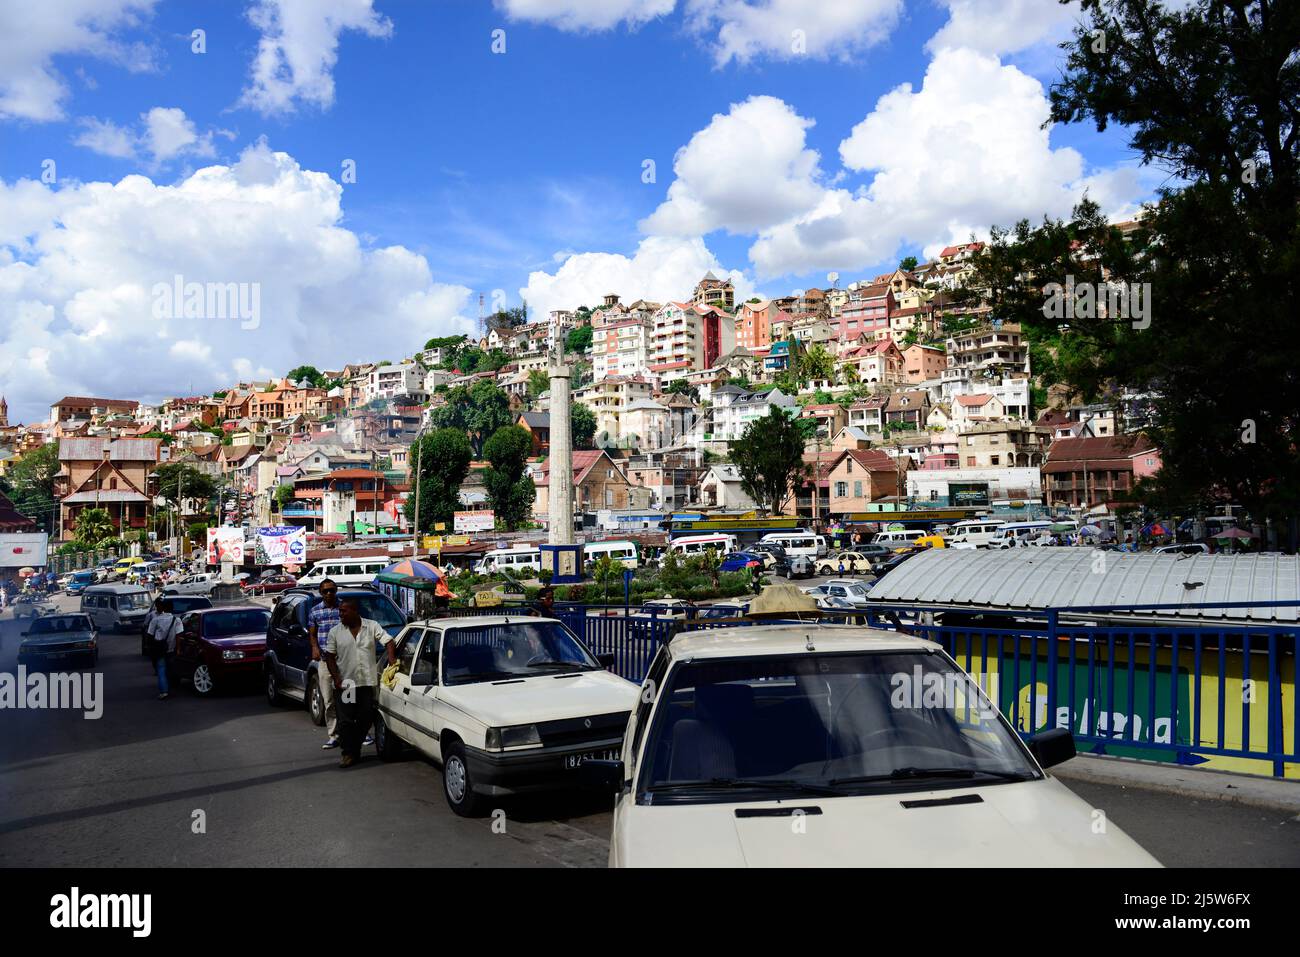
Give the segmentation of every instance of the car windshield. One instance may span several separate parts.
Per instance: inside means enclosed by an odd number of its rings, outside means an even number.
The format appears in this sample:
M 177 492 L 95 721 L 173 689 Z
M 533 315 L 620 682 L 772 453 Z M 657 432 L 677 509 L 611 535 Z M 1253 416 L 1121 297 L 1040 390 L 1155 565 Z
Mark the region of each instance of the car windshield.
M 770 799 L 778 793 L 838 795 L 897 792 L 1031 779 L 1039 775 L 1012 731 L 970 677 L 937 653 L 864 652 L 699 660 L 675 666 L 657 703 L 637 789 L 639 803 L 700 803 Z
M 214 612 L 204 616 L 204 637 L 217 638 L 248 634 L 266 634 L 269 614 L 265 609 L 240 609 L 236 610 Z
M 130 611 L 147 609 L 150 605 L 150 598 L 147 592 L 142 591 L 133 593 L 122 593 L 117 596 L 117 606 L 119 610 Z
M 58 616 L 49 616 L 37 619 L 33 622 L 29 631 L 30 634 L 45 634 L 81 631 L 92 631 L 92 626 L 88 617 L 84 615 L 62 615 Z
M 350 600 L 356 602 L 362 619 L 371 619 L 391 634 L 397 634 L 394 630 L 404 627 L 406 623 L 405 618 L 390 599 L 383 595 L 375 592 L 356 592 L 347 591 L 339 593 L 339 601 Z M 321 601 L 317 595 L 313 599 L 308 609 Z
M 455 685 L 508 678 L 600 669 L 600 665 L 568 629 L 558 622 L 545 620 L 525 621 L 450 629 L 444 634 L 443 669 L 446 684 Z

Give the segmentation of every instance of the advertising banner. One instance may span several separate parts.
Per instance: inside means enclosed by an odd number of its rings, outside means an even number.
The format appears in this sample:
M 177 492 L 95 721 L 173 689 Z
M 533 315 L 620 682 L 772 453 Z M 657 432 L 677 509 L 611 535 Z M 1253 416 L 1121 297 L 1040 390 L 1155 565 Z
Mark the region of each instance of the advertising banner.
M 465 533 L 490 532 L 495 528 L 495 520 L 494 511 L 488 511 L 458 511 L 454 513 L 454 531 L 458 533 Z
M 0 535 L 0 567 L 12 568 L 31 567 L 35 568 L 45 566 L 47 562 L 48 534 L 42 533 L 8 533 Z
M 244 533 L 242 527 L 223 526 L 207 529 L 207 553 L 206 560 L 208 565 L 219 565 L 226 561 L 239 565 L 244 564 Z
M 300 565 L 305 562 L 307 548 L 306 529 L 298 526 L 270 526 L 256 528 L 255 560 L 257 564 L 278 566 L 289 565 Z

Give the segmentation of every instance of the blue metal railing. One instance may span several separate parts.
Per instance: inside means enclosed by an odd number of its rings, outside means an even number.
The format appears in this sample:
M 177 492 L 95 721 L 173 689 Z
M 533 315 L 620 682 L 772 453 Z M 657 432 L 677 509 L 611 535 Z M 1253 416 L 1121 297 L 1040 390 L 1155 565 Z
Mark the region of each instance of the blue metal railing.
M 1282 777 L 1300 777 L 1297 728 L 1300 724 L 1300 699 L 1296 694 L 1296 663 L 1300 653 L 1300 623 L 1170 619 L 1153 622 L 1122 619 L 1139 613 L 1172 610 L 1300 606 L 1300 602 L 1226 602 L 1183 605 L 1098 606 L 1019 611 L 876 603 L 851 612 L 830 613 L 831 619 L 907 633 L 936 642 L 973 677 L 1025 738 L 1052 727 L 1069 727 L 1082 751 L 1221 768 Z M 756 624 L 760 622 L 673 617 L 656 610 L 556 602 L 555 614 L 597 654 L 613 654 L 615 673 L 640 683 L 660 646 L 680 632 Z M 520 603 L 489 608 L 454 609 L 451 614 L 488 615 L 521 611 Z

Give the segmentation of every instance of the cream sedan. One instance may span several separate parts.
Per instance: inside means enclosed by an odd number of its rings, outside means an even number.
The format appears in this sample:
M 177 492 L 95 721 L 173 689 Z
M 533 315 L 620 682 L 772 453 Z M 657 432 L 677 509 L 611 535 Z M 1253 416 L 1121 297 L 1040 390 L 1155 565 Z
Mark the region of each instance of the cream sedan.
M 1159 866 L 1159 862 L 1112 823 L 1098 829 L 1094 809 L 1043 770 L 1075 755 L 1069 731 L 1052 730 L 1024 745 L 993 703 L 939 646 L 916 638 L 856 626 L 759 625 L 682 634 L 659 650 L 626 731 L 620 760 L 591 762 L 583 774 L 616 794 L 609 864 L 656 867 L 701 866 L 1014 866 L 1115 867 Z

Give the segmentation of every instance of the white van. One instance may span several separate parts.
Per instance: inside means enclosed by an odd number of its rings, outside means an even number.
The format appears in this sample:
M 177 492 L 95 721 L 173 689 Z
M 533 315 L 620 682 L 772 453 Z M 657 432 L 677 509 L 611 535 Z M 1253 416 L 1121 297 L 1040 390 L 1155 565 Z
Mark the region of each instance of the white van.
M 955 523 L 944 537 L 948 547 L 962 549 L 984 548 L 989 547 L 996 532 L 1006 523 L 1000 520 L 986 519 L 962 521 Z
M 870 545 L 881 545 L 899 551 L 912 545 L 919 539 L 931 533 L 920 529 L 909 529 L 896 531 L 885 531 L 877 533 L 871 540 Z
M 636 543 L 624 540 L 607 540 L 585 544 L 583 549 L 584 563 L 593 563 L 601 557 L 607 556 L 614 560 L 622 563 L 626 568 L 635 569 L 639 567 L 639 552 Z
M 828 551 L 827 544 L 824 536 L 818 535 L 805 531 L 770 533 L 765 535 L 760 539 L 760 543 L 780 546 L 789 555 L 795 555 L 814 559 L 825 556 Z
M 352 587 L 371 584 L 376 576 L 391 563 L 387 558 L 346 558 L 326 559 L 317 562 L 308 573 L 298 578 L 298 585 L 314 589 L 325 579 L 329 578 L 340 586 Z
M 1002 549 L 1026 545 L 1044 533 L 1049 531 L 1053 523 L 1049 521 L 1031 521 L 1027 522 L 1006 523 L 993 534 L 988 547 L 998 549 Z
M 711 534 L 680 537 L 672 541 L 669 547 L 670 551 L 686 555 L 698 555 L 710 550 L 716 551 L 722 555 L 738 550 L 737 539 L 735 535 L 721 534 Z
M 489 574 L 502 571 L 517 573 L 526 570 L 537 572 L 541 569 L 540 549 L 535 545 L 519 545 L 487 552 L 475 567 L 476 574 Z

